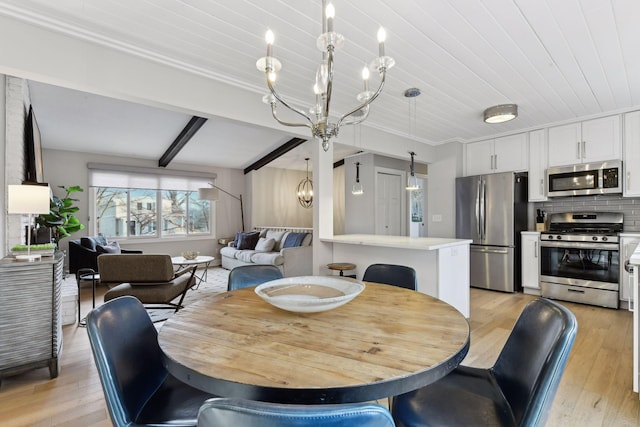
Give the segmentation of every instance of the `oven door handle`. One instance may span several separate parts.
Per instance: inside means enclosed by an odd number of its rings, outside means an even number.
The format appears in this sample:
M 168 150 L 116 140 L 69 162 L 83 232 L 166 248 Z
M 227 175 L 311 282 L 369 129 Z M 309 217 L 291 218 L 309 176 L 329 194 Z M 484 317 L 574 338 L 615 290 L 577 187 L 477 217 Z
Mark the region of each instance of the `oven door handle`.
M 596 243 L 574 242 L 544 241 L 544 240 L 539 243 L 541 248 L 549 247 L 554 248 L 581 249 L 606 250 L 615 251 L 619 251 L 619 245 L 616 243 Z

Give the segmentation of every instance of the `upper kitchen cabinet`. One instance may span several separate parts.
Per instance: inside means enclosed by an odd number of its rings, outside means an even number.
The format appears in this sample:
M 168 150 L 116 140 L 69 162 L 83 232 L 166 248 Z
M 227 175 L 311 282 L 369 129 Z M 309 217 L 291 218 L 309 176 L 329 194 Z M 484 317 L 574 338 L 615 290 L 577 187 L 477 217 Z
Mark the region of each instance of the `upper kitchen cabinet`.
M 529 202 L 547 201 L 545 182 L 546 180 L 547 158 L 546 129 L 541 129 L 535 131 L 529 132 L 529 163 L 528 186 L 528 198 Z
M 528 168 L 528 155 L 527 134 L 523 133 L 514 135 L 466 144 L 466 176 L 504 172 L 511 171 L 526 171 Z
M 551 167 L 601 161 L 621 159 L 621 145 L 620 116 L 616 115 L 587 121 L 552 127 L 548 131 L 548 166 Z
M 630 112 L 624 115 L 624 161 L 623 165 L 624 171 L 623 196 L 630 197 L 636 197 L 640 196 L 640 111 Z

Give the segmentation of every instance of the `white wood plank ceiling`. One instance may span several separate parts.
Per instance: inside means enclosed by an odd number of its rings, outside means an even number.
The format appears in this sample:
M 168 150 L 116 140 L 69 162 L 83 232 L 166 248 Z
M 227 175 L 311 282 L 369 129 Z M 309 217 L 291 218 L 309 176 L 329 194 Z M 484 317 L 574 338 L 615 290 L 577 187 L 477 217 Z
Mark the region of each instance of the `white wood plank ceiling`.
M 346 37 L 345 47 L 337 52 L 333 108 L 341 113 L 355 105 L 355 96 L 361 90 L 360 69 L 377 55 L 376 31 L 381 24 L 388 32 L 386 51 L 397 63 L 389 72 L 386 90 L 374 104 L 366 124 L 433 144 L 471 140 L 564 121 L 630 109 L 640 105 L 640 0 L 333 0 L 336 11 L 335 29 Z M 314 43 L 321 30 L 321 0 L 1 0 L 0 13 L 13 16 L 190 69 L 216 79 L 266 93 L 264 77 L 255 67 L 256 59 L 265 55 L 264 33 L 269 27 L 277 35 L 273 54 L 284 64 L 277 83 L 281 93 L 301 106 L 312 104 L 311 86 L 321 56 Z M 519 105 L 519 118 L 506 124 L 488 125 L 481 120 L 484 108 L 505 102 Z M 415 100 L 416 129 L 409 123 L 409 100 L 402 95 L 410 87 L 419 87 L 423 94 Z

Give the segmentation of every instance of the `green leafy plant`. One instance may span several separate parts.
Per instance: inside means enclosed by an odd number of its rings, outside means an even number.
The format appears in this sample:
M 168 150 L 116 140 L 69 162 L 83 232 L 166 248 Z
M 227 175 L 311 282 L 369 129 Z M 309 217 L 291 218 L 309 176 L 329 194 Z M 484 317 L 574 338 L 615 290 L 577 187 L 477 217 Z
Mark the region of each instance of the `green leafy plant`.
M 36 224 L 43 227 L 47 227 L 51 229 L 52 238 L 57 247 L 60 240 L 72 234 L 85 228 L 85 227 L 74 214 L 80 209 L 73 204 L 79 200 L 69 196 L 76 192 L 84 192 L 80 186 L 72 186 L 68 187 L 62 186 L 57 186 L 66 192 L 65 197 L 59 198 L 55 195 L 51 197 L 50 204 L 50 210 L 49 214 L 39 215 L 36 219 Z

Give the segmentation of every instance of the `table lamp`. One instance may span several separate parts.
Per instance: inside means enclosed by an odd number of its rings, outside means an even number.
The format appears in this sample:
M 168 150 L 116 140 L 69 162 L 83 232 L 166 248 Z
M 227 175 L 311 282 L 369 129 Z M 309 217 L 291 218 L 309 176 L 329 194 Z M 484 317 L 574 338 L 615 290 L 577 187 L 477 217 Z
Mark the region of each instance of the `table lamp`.
M 30 251 L 31 239 L 31 214 L 46 214 L 50 212 L 50 191 L 49 186 L 31 185 L 8 185 L 8 214 L 28 214 L 27 239 L 27 255 L 16 255 L 16 260 L 21 261 L 36 261 L 41 258 L 41 254 L 31 255 Z

